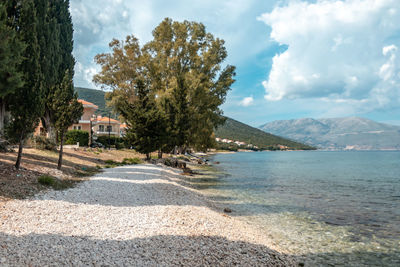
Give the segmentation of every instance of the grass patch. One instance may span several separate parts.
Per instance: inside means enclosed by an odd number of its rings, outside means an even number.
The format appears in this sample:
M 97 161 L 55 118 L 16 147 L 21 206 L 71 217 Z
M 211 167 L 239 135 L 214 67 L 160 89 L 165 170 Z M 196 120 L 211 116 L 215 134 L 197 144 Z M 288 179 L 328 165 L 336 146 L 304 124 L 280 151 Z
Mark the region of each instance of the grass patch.
M 124 158 L 122 162 L 123 164 L 128 165 L 134 165 L 143 163 L 141 159 L 136 157 L 137 158 Z
M 128 165 L 132 165 L 141 164 L 142 162 L 143 161 L 139 158 L 124 158 L 122 162 L 118 162 L 113 160 L 106 160 L 104 161 L 105 165 L 104 168 L 112 168 L 120 166 Z
M 53 186 L 55 183 L 56 178 L 52 177 L 54 176 L 46 175 L 41 175 L 38 179 L 39 184 L 47 186 Z
M 74 176 L 79 177 L 85 177 L 92 176 L 100 172 L 101 166 L 97 165 L 95 166 L 97 167 L 84 167 L 80 170 L 78 170 L 74 172 Z
M 61 180 L 49 175 L 40 175 L 42 176 L 38 177 L 38 183 L 45 186 L 50 187 L 51 187 L 55 190 L 64 190 L 73 187 L 77 182 L 78 181 L 70 180 Z

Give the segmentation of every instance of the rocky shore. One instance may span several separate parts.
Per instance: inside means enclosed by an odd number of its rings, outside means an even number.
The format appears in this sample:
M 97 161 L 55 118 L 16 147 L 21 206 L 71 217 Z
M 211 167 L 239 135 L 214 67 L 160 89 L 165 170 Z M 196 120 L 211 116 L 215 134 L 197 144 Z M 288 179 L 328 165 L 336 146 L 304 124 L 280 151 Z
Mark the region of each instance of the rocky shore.
M 132 265 L 139 266 L 174 266 L 178 265 L 191 266 L 297 266 L 295 259 L 278 251 L 267 238 L 250 225 L 229 216 L 206 199 L 196 191 L 180 184 L 181 173 L 175 169 L 154 165 L 136 165 L 108 169 L 73 188 L 63 191 L 48 191 L 26 200 L 12 200 L 0 205 L 0 266 L 44 266 L 48 265 L 81 266 L 101 266 L 105 265 L 120 266 Z

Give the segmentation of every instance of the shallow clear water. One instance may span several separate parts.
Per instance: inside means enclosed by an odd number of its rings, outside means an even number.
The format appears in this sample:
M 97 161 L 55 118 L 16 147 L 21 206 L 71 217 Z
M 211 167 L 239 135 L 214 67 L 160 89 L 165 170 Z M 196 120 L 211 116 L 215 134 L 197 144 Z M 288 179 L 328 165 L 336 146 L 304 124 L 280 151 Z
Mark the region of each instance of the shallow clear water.
M 400 266 L 400 152 L 343 152 L 300 151 L 296 152 L 265 152 L 225 154 L 218 154 L 212 157 L 210 161 L 221 162 L 216 167 L 222 174 L 215 179 L 203 179 L 197 182 L 197 188 L 216 201 L 229 207 L 234 211 L 232 215 L 259 226 L 285 250 L 290 254 L 299 255 L 310 265 L 323 265 L 327 264 L 349 266 Z

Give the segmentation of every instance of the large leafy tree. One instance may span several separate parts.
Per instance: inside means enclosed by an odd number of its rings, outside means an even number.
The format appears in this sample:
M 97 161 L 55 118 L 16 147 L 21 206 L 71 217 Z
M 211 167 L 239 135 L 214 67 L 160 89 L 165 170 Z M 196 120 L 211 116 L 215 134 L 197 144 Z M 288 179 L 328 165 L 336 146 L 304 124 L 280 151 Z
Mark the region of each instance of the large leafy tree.
M 227 92 L 234 81 L 235 67 L 228 65 L 223 70 L 221 65 L 227 56 L 224 41 L 207 32 L 203 24 L 190 21 L 178 22 L 167 18 L 153 30 L 153 40 L 143 47 L 151 59 L 151 71 L 156 78 L 155 88 L 160 96 L 169 98 L 173 104 L 174 119 L 171 126 L 175 135 L 176 145 L 184 148 L 189 146 L 200 148 L 206 148 L 212 143 L 210 139 L 214 128 L 224 122 L 222 111 L 219 107 L 225 100 Z
M 17 33 L 15 28 L 15 24 L 17 19 L 17 8 L 16 3 L 9 2 L 7 7 L 4 3 L 0 3 L 0 137 L 4 130 L 4 124 L 6 108 L 7 98 L 17 90 L 23 86 L 22 72 L 18 68 L 22 61 L 22 54 L 26 46 L 17 37 Z
M 168 141 L 164 139 L 165 147 L 178 146 L 182 151 L 189 147 L 204 149 L 212 145 L 212 134 L 215 127 L 224 122 L 222 111 L 219 107 L 225 100 L 227 92 L 234 81 L 235 67 L 229 65 L 224 68 L 221 66 L 227 55 L 223 40 L 216 38 L 211 34 L 207 33 L 203 24 L 194 22 L 175 22 L 167 18 L 153 30 L 153 39 L 141 48 L 135 36 L 128 36 L 124 43 L 114 39 L 110 44 L 113 53 L 97 55 L 95 59 L 102 67 L 102 71 L 93 78 L 95 82 L 113 90 L 107 97 L 111 105 L 118 111 L 121 104 L 126 99 L 133 102 L 138 93 L 135 88 L 137 76 L 145 77 L 149 88 L 148 94 L 154 95 L 157 106 L 161 111 L 168 122 L 165 128 L 169 136 Z
M 162 151 L 165 138 L 165 118 L 156 101 L 156 96 L 151 86 L 153 77 L 150 76 L 146 66 L 148 59 L 144 57 L 141 50 L 137 39 L 132 36 L 128 36 L 124 43 L 114 39 L 110 44 L 113 54 L 100 54 L 95 57 L 96 61 L 103 66 L 103 73 L 94 77 L 95 82 L 96 82 L 113 89 L 111 93 L 106 94 L 106 97 L 116 113 L 120 114 L 128 125 L 127 136 L 126 138 L 134 145 L 136 150 L 149 156 L 151 152 L 157 150 Z
M 12 117 L 8 130 L 9 132 L 8 136 L 12 137 L 19 145 L 18 155 L 15 167 L 19 170 L 23 146 L 25 139 L 32 133 L 39 123 L 39 119 L 43 112 L 44 103 L 40 83 L 39 49 L 38 45 L 36 27 L 37 23 L 36 14 L 32 0 L 27 0 L 22 2 L 18 26 L 18 36 L 20 40 L 28 45 L 24 51 L 23 56 L 23 60 L 18 69 L 23 75 L 24 86 L 17 88 L 10 99 L 10 109 Z

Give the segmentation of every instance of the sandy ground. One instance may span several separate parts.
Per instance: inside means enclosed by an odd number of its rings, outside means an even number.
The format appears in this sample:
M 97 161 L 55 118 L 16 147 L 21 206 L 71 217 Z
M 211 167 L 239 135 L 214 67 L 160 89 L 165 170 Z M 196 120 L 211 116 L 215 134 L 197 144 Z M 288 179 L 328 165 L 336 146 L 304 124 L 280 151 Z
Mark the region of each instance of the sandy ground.
M 26 200 L 13 200 L 0 204 L 0 266 L 101 266 L 105 265 L 118 266 L 174 266 L 178 265 L 191 266 L 295 266 L 294 259 L 278 252 L 266 237 L 247 224 L 224 214 L 194 190 L 185 187 L 177 183 L 180 174 L 176 170 L 154 165 L 136 165 L 108 169 L 73 188 L 63 191 L 48 191 Z

